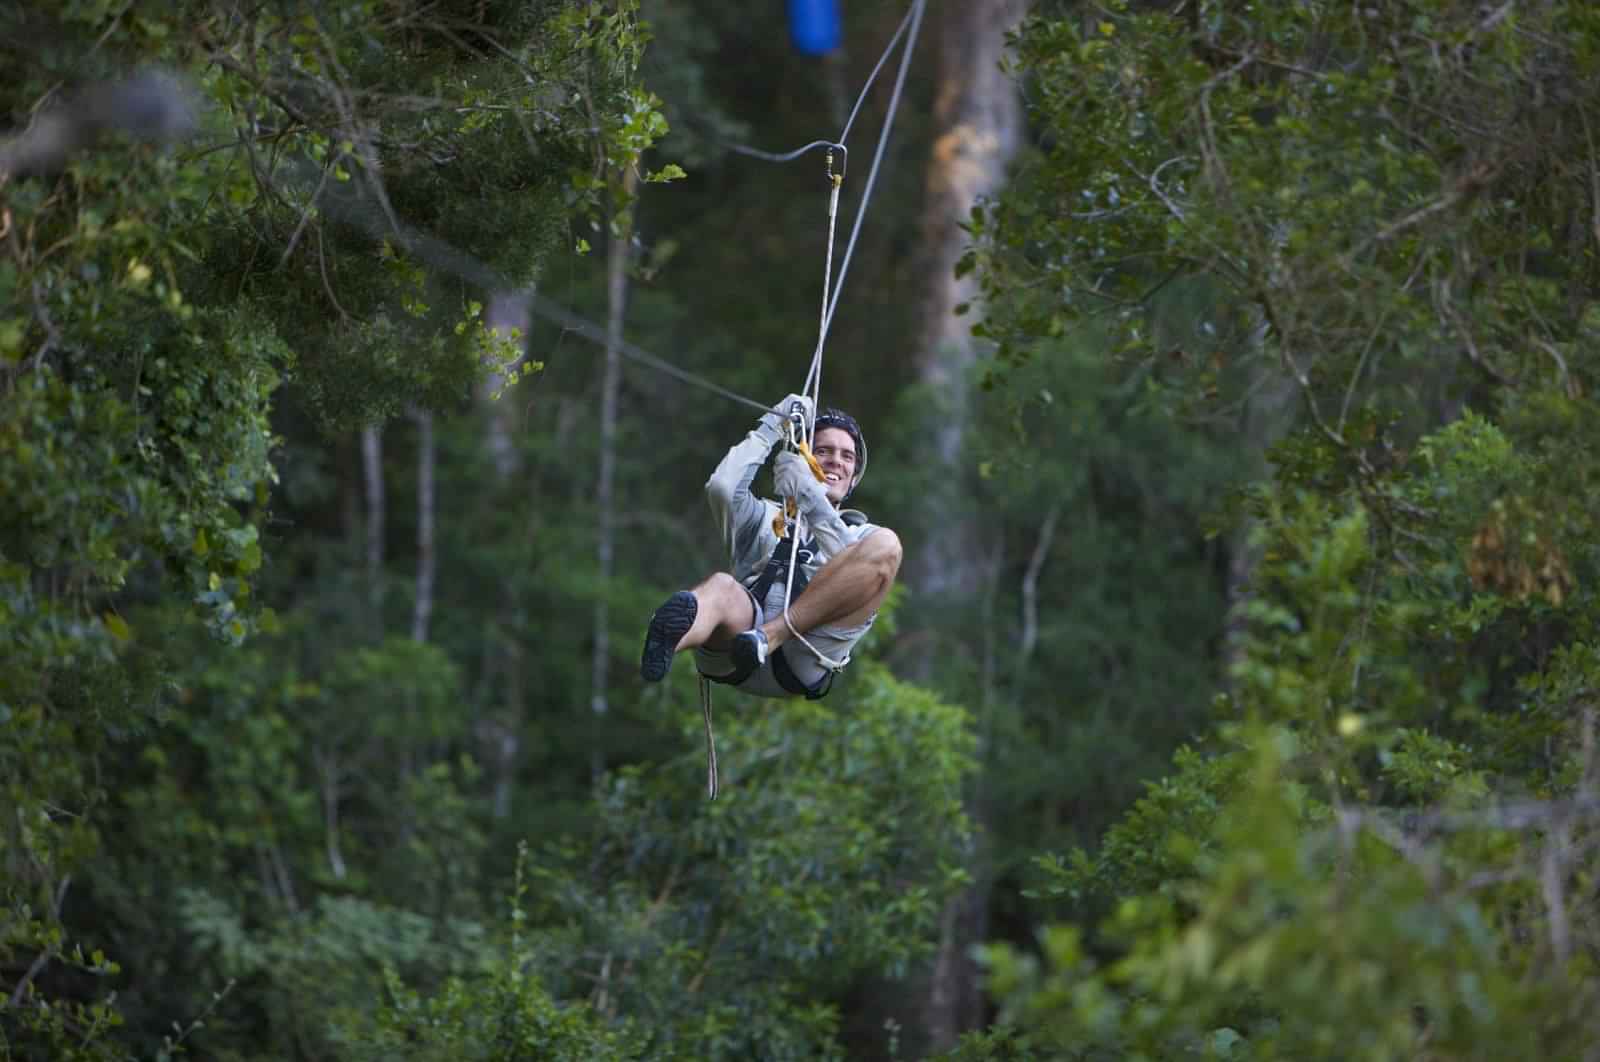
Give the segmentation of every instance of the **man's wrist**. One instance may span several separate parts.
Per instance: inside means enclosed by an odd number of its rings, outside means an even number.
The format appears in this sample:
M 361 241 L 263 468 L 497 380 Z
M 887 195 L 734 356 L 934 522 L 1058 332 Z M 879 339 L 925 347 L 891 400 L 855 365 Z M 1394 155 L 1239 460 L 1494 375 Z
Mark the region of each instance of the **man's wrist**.
M 753 430 L 766 442 L 769 448 L 781 441 L 783 437 L 783 420 L 775 413 L 769 413 L 762 416 Z

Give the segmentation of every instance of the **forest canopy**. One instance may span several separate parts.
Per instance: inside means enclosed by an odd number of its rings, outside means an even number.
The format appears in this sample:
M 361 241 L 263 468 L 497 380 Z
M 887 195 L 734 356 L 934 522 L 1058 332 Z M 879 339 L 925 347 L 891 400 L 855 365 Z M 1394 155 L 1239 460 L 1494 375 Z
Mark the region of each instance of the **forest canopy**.
M 1264 1059 L 1583 1058 L 1594 1042 L 1597 628 L 1595 343 L 1600 339 L 1600 14 L 1584 3 L 1210 4 L 986 0 L 845 4 L 840 46 L 819 57 L 771 13 L 697 0 L 74 2 L 0 7 L 0 1055 L 0 1059 Z M 843 216 L 860 207 L 871 139 L 895 123 L 829 341 L 825 396 L 861 420 L 874 456 L 857 503 L 906 541 L 907 567 L 866 642 L 826 700 L 716 696 L 721 796 L 705 800 L 701 707 L 687 660 L 655 687 L 634 678 L 642 626 L 662 596 L 728 564 L 702 498 L 706 473 L 757 417 L 701 383 L 766 404 L 797 388 L 813 349 L 828 236 L 821 156 L 778 165 L 750 154 L 854 131 Z M 895 43 L 910 49 L 903 96 L 889 71 L 860 92 Z M 658 354 L 675 376 L 620 357 L 623 347 Z

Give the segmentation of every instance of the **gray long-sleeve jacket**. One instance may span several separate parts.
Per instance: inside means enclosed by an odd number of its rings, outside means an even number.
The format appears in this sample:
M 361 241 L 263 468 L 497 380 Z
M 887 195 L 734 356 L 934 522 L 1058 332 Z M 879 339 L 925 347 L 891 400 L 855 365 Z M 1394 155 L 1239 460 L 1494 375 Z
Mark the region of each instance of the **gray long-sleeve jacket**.
M 763 570 L 780 539 L 771 526 L 781 504 L 755 496 L 751 490 L 755 477 L 782 436 L 780 427 L 764 418 L 742 440 L 728 451 L 706 484 L 707 495 L 729 554 L 734 578 L 747 585 Z M 877 529 L 861 511 L 842 508 L 838 513 L 845 526 L 846 545 L 855 543 Z M 831 557 L 821 543 L 810 561 L 801 565 L 808 579 Z M 780 609 L 783 587 L 774 587 Z

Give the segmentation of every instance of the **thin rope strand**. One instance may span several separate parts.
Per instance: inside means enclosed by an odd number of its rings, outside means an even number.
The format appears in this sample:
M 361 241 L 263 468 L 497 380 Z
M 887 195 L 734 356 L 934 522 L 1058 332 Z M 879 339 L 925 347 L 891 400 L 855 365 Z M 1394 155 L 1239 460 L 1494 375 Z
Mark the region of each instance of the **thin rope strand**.
M 624 356 L 688 383 L 764 412 L 784 413 L 770 405 L 741 395 L 696 374 L 680 368 L 624 339 L 618 347 L 619 352 Z M 602 346 L 609 342 L 604 331 L 598 326 L 545 297 L 531 291 L 519 293 L 527 299 L 530 309 L 542 316 Z
M 836 179 L 830 192 L 828 234 L 819 322 L 818 341 L 802 392 L 812 399 L 813 416 L 806 428 L 806 440 L 809 447 L 814 440 L 815 415 L 820 405 L 821 366 L 823 351 L 823 340 L 826 334 L 828 305 L 831 283 L 831 271 L 835 241 L 837 213 L 841 182 Z
M 830 288 L 828 279 L 833 259 L 838 197 L 837 181 L 830 198 L 830 218 L 822 312 L 818 340 L 802 392 L 812 397 L 814 408 L 820 408 L 821 373 L 823 353 L 833 314 L 842 291 L 844 276 L 865 216 L 889 135 L 899 104 L 907 71 L 919 30 L 925 0 L 915 0 L 881 54 L 858 98 L 839 140 L 845 141 L 859 111 L 879 73 L 902 36 L 910 28 L 910 37 L 903 54 L 884 125 L 869 173 L 862 200 L 852 227 L 852 234 L 841 265 L 837 287 Z M 807 442 L 814 440 L 814 429 Z
M 825 140 L 816 140 L 802 147 L 786 153 L 774 153 L 743 145 L 727 143 L 722 146 L 734 153 L 775 163 L 782 163 L 791 161 L 810 151 L 823 147 L 848 152 L 843 143 Z
M 910 24 L 913 7 L 902 19 L 894 34 L 883 50 L 860 93 L 838 140 L 842 143 L 847 141 L 850 130 L 879 73 Z
M 454 276 L 487 292 L 498 292 L 509 298 L 521 300 L 530 312 L 554 322 L 604 348 L 609 346 L 610 340 L 605 330 L 530 288 L 519 288 L 511 284 L 496 270 L 479 259 L 444 240 L 403 223 L 396 232 L 406 252 L 435 269 Z M 732 401 L 766 412 L 783 412 L 768 405 L 732 391 L 694 373 L 679 368 L 624 339 L 618 349 L 623 356 Z M 377 239 L 386 239 L 391 235 L 387 222 L 355 203 L 337 196 L 324 196 L 317 205 L 329 216 L 362 229 Z M 309 167 L 299 167 L 300 171 L 309 174 Z
M 792 151 L 780 153 L 767 151 L 738 143 L 723 143 L 724 148 L 734 153 L 776 163 L 789 162 L 812 150 L 822 147 L 832 147 L 848 153 L 845 142 L 852 127 L 880 72 L 911 22 L 913 9 L 908 11 L 885 46 L 858 95 L 843 129 L 837 141 L 816 140 Z
M 708 799 L 715 801 L 720 791 L 714 734 L 711 681 L 702 674 L 700 680 L 700 687 L 707 752 L 707 779 Z
M 832 323 L 851 259 L 867 209 L 897 111 L 919 32 L 926 0 L 914 0 L 909 35 L 902 56 L 884 125 L 877 144 L 864 191 L 840 267 L 823 328 L 824 338 Z

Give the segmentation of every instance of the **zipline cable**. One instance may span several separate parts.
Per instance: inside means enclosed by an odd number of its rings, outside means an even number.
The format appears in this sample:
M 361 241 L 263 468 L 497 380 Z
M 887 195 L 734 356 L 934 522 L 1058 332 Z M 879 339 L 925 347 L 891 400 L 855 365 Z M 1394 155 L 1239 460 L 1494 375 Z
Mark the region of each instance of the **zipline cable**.
M 618 352 L 622 355 L 693 386 L 699 387 L 735 402 L 766 412 L 781 412 L 770 405 L 741 395 L 692 372 L 682 369 L 623 338 L 618 345 Z M 530 308 L 541 316 L 602 346 L 606 346 L 610 341 L 602 328 L 545 297 L 530 290 L 518 294 L 526 299 Z
M 326 193 L 316 201 L 318 208 L 331 217 L 365 230 L 369 235 L 383 240 L 394 236 L 408 252 L 429 265 L 481 289 L 523 303 L 529 311 L 603 347 L 611 343 L 604 329 L 530 288 L 517 289 L 489 265 L 444 240 L 401 223 L 397 225 L 369 204 L 358 204 L 349 197 Z M 618 344 L 619 354 L 686 383 L 763 412 L 781 412 L 770 405 L 739 394 L 700 375 L 681 368 L 625 339 Z
M 816 140 L 792 151 L 784 153 L 774 153 L 739 144 L 724 144 L 725 148 L 734 153 L 767 161 L 778 163 L 791 161 L 812 150 L 822 147 L 848 152 L 842 143 L 828 140 Z

